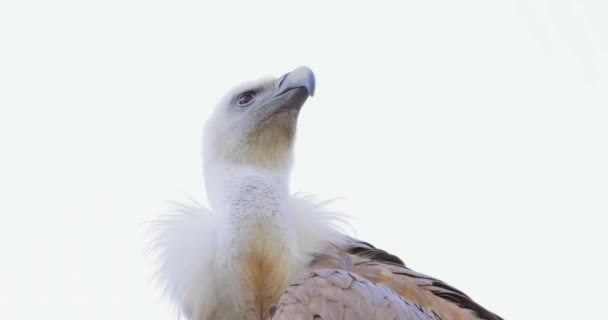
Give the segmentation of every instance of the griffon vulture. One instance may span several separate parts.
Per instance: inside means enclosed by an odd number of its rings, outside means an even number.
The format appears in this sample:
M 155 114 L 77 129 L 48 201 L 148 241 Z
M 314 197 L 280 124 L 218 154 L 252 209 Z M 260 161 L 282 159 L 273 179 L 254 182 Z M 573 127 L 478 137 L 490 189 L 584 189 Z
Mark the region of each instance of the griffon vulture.
M 292 160 L 292 150 L 298 115 L 307 98 L 315 93 L 315 78 L 313 73 L 308 67 L 301 67 L 278 78 L 268 78 L 243 84 L 230 91 L 219 103 L 205 126 L 203 161 L 210 210 L 199 206 L 180 206 L 176 214 L 164 217 L 155 223 L 157 234 L 153 244 L 158 253 L 159 265 L 158 275 L 167 293 L 185 317 L 192 320 L 296 320 L 443 319 L 474 319 L 497 320 L 501 318 L 473 301 L 469 296 L 444 282 L 409 269 L 399 258 L 364 242 L 345 235 L 335 225 L 335 217 L 308 198 L 291 196 L 288 183 Z

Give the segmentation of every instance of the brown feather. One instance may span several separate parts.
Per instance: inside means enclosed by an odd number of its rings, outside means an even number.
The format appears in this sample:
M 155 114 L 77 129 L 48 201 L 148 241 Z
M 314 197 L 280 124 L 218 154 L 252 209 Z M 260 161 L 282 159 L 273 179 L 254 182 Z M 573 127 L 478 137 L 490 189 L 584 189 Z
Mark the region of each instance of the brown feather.
M 284 289 L 288 284 L 288 263 L 283 252 L 273 250 L 267 246 L 261 241 L 253 241 L 250 253 L 245 260 L 243 278 L 245 286 L 242 291 L 244 295 L 239 302 L 239 307 L 242 311 L 245 319 L 269 319 L 271 308 L 275 305 Z
M 414 320 L 441 320 L 435 313 L 404 299 L 393 291 L 383 286 L 375 284 L 354 273 L 335 269 L 319 269 L 304 276 L 288 287 L 284 294 L 280 297 L 279 303 L 273 316 L 272 320 L 311 320 L 315 319 L 324 320 L 385 320 L 389 319 Z
M 326 268 L 337 270 L 344 270 L 357 275 L 393 291 L 407 301 L 433 312 L 441 319 L 466 320 L 482 319 L 487 320 L 502 320 L 502 318 L 484 308 L 472 300 L 469 296 L 441 281 L 409 269 L 399 258 L 362 241 L 353 239 L 345 247 L 334 247 L 330 250 L 316 256 L 311 265 L 311 269 Z

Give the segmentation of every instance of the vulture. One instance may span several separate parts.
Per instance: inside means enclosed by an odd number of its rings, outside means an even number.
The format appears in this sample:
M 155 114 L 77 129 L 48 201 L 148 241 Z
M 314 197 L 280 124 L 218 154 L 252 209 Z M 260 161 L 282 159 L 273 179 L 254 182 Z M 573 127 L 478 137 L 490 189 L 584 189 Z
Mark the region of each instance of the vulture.
M 415 320 L 422 319 L 445 320 L 472 319 L 497 320 L 502 318 L 478 304 L 463 292 L 442 281 L 408 268 L 400 258 L 346 234 L 339 227 L 340 218 L 309 197 L 289 194 L 289 180 L 298 115 L 307 98 L 315 92 L 315 76 L 309 67 L 300 67 L 278 78 L 264 78 L 237 86 L 220 100 L 205 126 L 203 144 L 203 166 L 209 209 L 197 204 L 178 204 L 173 212 L 155 221 L 152 245 L 157 254 L 158 276 L 166 294 L 185 318 L 192 320 L 380 320 L 388 319 Z

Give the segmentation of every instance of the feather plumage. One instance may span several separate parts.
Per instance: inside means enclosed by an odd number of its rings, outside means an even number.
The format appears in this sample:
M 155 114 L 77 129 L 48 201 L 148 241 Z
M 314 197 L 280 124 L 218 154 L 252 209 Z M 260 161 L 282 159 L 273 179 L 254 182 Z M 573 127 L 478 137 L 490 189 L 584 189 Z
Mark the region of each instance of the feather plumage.
M 178 206 L 177 211 L 153 224 L 156 235 L 152 244 L 157 250 L 159 263 L 158 277 L 166 292 L 186 318 L 193 320 L 216 320 L 321 319 L 325 320 L 392 319 L 408 320 L 427 319 L 498 320 L 502 319 L 483 308 L 462 292 L 440 281 L 407 268 L 401 259 L 366 242 L 349 237 L 340 230 L 341 216 L 325 210 L 323 206 L 309 198 L 290 196 L 288 178 L 291 166 L 292 148 L 299 111 L 309 95 L 313 94 L 315 81 L 311 70 L 303 67 L 276 79 L 264 79 L 245 84 L 227 94 L 218 105 L 205 130 L 204 157 L 205 180 L 211 209 L 200 206 Z

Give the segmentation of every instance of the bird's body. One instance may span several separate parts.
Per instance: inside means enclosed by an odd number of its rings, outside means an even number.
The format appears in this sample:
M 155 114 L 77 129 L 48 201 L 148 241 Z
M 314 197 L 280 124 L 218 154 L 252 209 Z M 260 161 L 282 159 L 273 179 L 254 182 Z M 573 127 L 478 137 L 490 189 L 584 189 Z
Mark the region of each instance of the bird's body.
M 159 274 L 169 294 L 186 317 L 193 320 L 226 320 L 309 319 L 338 320 L 371 319 L 479 319 L 496 320 L 500 318 L 475 303 L 461 292 L 440 281 L 417 273 L 405 267 L 400 259 L 370 245 L 343 234 L 336 226 L 337 217 L 309 199 L 292 196 L 288 187 L 293 142 L 298 113 L 305 100 L 314 90 L 314 77 L 309 68 L 300 68 L 278 79 L 265 79 L 243 85 L 230 92 L 219 104 L 206 127 L 204 153 L 205 180 L 212 211 L 199 207 L 180 206 L 178 214 L 158 222 L 159 234 L 155 245 L 159 249 L 161 265 Z

